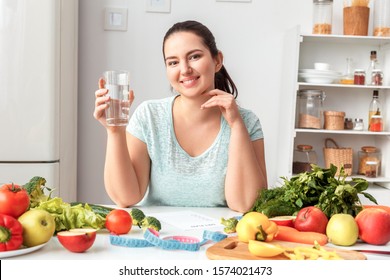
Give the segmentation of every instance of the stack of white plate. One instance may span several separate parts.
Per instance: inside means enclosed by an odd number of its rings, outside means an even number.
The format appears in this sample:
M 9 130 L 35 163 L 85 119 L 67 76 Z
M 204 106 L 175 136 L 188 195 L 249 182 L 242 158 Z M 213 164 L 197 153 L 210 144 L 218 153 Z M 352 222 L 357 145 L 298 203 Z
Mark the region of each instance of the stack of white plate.
M 303 82 L 312 83 L 325 84 L 329 84 L 334 83 L 339 81 L 342 76 L 343 75 L 339 72 L 331 70 L 326 70 L 306 69 L 300 69 L 298 75 L 299 80 Z

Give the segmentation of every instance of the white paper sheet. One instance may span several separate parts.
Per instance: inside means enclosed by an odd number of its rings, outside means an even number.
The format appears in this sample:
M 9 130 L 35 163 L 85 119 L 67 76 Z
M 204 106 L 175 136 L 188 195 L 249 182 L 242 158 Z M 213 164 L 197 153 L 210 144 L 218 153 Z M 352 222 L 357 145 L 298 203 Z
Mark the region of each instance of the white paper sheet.
M 216 227 L 221 227 L 219 220 L 197 213 L 193 211 L 179 211 L 175 212 L 156 213 L 152 215 L 154 216 L 162 222 L 173 226 L 178 228 L 182 230 L 190 230 L 207 228 Z

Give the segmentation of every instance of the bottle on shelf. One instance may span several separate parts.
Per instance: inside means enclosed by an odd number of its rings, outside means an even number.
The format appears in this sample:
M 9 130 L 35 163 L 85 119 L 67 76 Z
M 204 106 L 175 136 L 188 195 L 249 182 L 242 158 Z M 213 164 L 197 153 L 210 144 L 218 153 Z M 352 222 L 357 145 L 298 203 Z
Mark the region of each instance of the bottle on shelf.
M 346 70 L 341 79 L 340 78 L 340 83 L 343 84 L 354 84 L 354 73 L 352 69 L 353 69 L 353 59 L 351 58 L 346 58 Z
M 378 71 L 378 69 L 381 73 L 379 62 L 377 58 L 377 53 L 374 49 L 370 54 L 370 62 L 368 68 L 366 72 L 366 84 L 369 85 L 374 85 L 376 84 L 375 80 L 375 76 L 373 80 L 372 75 L 374 70 Z
M 383 131 L 382 107 L 381 104 L 379 100 L 379 91 L 374 89 L 373 93 L 373 97 L 369 106 L 368 128 L 369 132 L 370 131 L 378 132 Z

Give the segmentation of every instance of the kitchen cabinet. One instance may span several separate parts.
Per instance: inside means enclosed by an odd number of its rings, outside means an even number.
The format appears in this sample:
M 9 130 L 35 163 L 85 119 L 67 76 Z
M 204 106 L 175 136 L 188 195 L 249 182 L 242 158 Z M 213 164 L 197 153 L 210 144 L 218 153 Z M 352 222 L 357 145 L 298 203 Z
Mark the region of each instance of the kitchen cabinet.
M 340 147 L 351 147 L 353 151 L 353 173 L 351 177 L 364 177 L 371 185 L 375 184 L 386 188 L 390 188 L 390 37 L 359 36 L 301 34 L 299 26 L 288 31 L 285 36 L 282 81 L 282 91 L 280 102 L 280 112 L 284 112 L 279 116 L 279 152 L 278 156 L 279 174 L 283 174 L 287 177 L 292 176 L 294 150 L 298 144 L 312 145 L 317 154 L 319 166 L 325 167 L 323 150 L 326 138 L 333 138 Z M 297 127 L 297 91 L 304 89 L 318 89 L 324 91 L 326 96 L 323 103 L 323 111 L 344 111 L 347 118 L 362 118 L 365 126 L 364 131 L 345 130 L 305 129 Z M 314 62 L 325 62 L 331 65 L 330 69 L 344 74 L 347 69 L 347 58 L 353 58 L 353 69 L 368 69 L 371 50 L 377 50 L 378 58 L 385 76 L 382 86 L 352 85 L 346 85 L 337 83 L 323 84 L 301 82 L 298 78 L 299 69 L 314 69 Z M 370 178 L 357 174 L 358 166 L 358 152 L 362 146 L 376 146 L 382 152 L 382 160 L 379 177 Z M 378 90 L 384 113 L 384 132 L 371 132 L 367 131 L 368 119 L 368 109 L 374 90 Z

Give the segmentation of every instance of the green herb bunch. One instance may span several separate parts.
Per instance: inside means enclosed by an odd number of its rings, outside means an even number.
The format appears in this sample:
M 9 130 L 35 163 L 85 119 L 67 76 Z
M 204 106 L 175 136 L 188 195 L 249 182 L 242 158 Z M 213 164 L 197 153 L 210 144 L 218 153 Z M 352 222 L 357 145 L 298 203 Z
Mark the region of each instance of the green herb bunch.
M 281 177 L 284 182 L 282 186 L 261 190 L 258 197 L 250 211 L 255 211 L 260 212 L 270 217 L 296 214 L 301 208 L 309 206 L 315 206 L 319 208 L 326 214 L 328 218 L 337 213 L 346 213 L 355 216 L 362 210 L 359 194 L 363 195 L 371 201 L 377 204 L 376 198 L 364 191 L 370 186 L 364 178 L 352 178 L 349 182 L 343 168 L 340 169 L 340 175 L 336 178 L 337 167 L 333 165 L 328 168 L 322 168 L 312 163 L 310 172 L 304 172 L 293 176 L 289 179 L 285 177 Z

